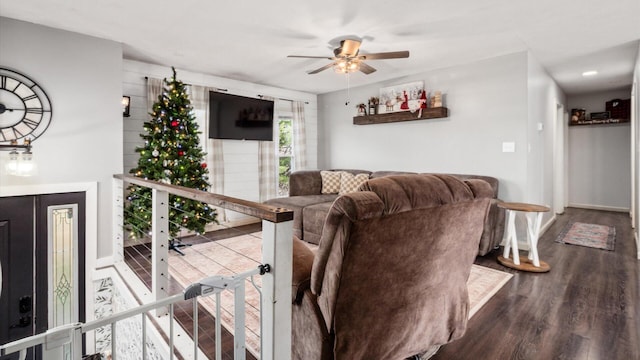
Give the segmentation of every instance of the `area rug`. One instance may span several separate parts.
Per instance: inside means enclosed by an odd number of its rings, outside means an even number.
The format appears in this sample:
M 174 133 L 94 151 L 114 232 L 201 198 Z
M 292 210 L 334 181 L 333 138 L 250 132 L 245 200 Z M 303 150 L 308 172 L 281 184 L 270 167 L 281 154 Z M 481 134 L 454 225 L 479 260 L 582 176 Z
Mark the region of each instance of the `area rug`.
M 555 240 L 556 242 L 595 248 L 613 251 L 615 246 L 615 227 L 611 226 L 573 222 L 575 223 L 568 224 Z
M 183 249 L 185 256 L 171 253 L 169 258 L 170 276 L 184 287 L 212 275 L 231 275 L 253 269 L 258 265 L 261 258 L 261 233 L 253 233 L 216 241 L 194 245 Z M 470 305 L 469 317 L 474 315 L 513 275 L 508 273 L 473 264 L 468 282 Z M 248 280 L 246 286 L 246 305 L 245 309 L 246 329 L 246 348 L 258 358 L 260 349 L 259 324 L 259 312 L 260 297 L 258 292 Z M 221 294 L 221 322 L 226 329 L 233 333 L 234 325 L 233 306 L 233 292 L 224 290 Z M 203 307 L 212 314 L 215 314 L 215 296 L 210 296 L 199 299 Z M 261 276 L 255 276 L 253 281 L 261 287 Z M 307 244 L 314 252 L 318 246 Z

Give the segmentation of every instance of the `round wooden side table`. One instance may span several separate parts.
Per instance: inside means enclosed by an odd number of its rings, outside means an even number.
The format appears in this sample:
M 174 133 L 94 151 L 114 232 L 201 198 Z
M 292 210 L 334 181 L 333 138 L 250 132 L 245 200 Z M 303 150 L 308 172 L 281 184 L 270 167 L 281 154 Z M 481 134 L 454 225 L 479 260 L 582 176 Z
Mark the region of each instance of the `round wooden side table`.
M 505 209 L 507 213 L 507 238 L 505 243 L 503 255 L 498 257 L 498 262 L 505 266 L 518 270 L 534 272 L 548 272 L 550 268 L 549 264 L 539 259 L 537 248 L 538 240 L 542 217 L 543 213 L 550 211 L 549 207 L 533 204 L 510 202 L 499 202 L 498 207 Z M 515 220 L 517 212 L 524 212 L 527 222 L 527 241 L 530 248 L 529 253 L 527 257 L 519 255 L 516 231 Z M 512 259 L 509 258 L 509 253 L 512 247 Z

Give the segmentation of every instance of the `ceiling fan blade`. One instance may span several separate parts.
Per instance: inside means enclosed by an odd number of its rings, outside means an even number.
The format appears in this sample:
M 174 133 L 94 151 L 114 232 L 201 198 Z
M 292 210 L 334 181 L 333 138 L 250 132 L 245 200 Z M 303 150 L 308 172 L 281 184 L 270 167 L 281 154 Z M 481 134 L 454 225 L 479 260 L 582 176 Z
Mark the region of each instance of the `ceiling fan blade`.
M 376 69 L 369 65 L 363 62 L 360 62 L 359 67 L 360 65 L 360 71 L 367 75 L 372 73 L 376 71 Z
M 340 50 L 335 54 L 338 57 L 352 57 L 357 55 L 358 53 L 361 42 L 357 40 L 350 39 L 346 39 L 341 42 L 341 46 L 336 50 Z
M 362 60 L 370 60 L 385 59 L 404 58 L 408 58 L 410 53 L 408 52 L 410 51 L 396 51 L 394 52 L 390 52 L 376 53 L 359 55 L 358 58 Z
M 335 58 L 334 57 L 322 56 L 312 56 L 294 55 L 289 55 L 286 57 L 293 58 L 305 58 L 320 59 L 324 59 L 335 60 Z
M 330 63 L 322 67 L 315 70 L 310 71 L 306 72 L 311 75 L 311 74 L 315 74 L 325 70 L 333 66 L 334 64 L 335 63 Z

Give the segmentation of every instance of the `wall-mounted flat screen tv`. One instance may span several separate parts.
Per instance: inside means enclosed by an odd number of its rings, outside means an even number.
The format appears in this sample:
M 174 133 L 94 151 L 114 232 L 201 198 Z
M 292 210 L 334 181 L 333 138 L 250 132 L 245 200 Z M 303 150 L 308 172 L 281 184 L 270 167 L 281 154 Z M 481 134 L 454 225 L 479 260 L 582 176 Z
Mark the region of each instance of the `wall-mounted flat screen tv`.
M 274 105 L 273 101 L 247 97 L 211 91 L 209 95 L 209 138 L 222 139 L 250 140 L 273 141 L 273 125 Z

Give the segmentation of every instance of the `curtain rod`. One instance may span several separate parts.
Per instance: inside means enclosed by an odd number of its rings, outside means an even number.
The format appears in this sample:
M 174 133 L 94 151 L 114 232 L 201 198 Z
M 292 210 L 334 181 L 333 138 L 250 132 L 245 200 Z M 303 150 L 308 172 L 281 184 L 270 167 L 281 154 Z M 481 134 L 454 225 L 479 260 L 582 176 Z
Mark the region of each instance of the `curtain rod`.
M 217 91 L 229 92 L 228 91 L 228 89 L 218 88 L 212 88 L 215 89 Z M 295 100 L 283 98 L 278 98 L 276 99 L 287 101 L 292 101 L 290 102 L 297 101 L 299 100 Z M 257 96 L 262 99 L 265 95 L 258 94 Z M 146 80 L 150 79 L 149 78 L 147 75 L 143 78 Z M 183 83 L 188 86 L 192 86 L 194 85 L 187 83 Z M 308 101 L 304 101 L 304 104 L 309 104 L 309 102 Z
M 211 88 L 217 91 L 227 92 L 228 90 L 229 89 L 217 88 L 213 87 L 215 88 Z M 188 86 L 193 86 L 193 84 L 185 83 L 184 82 L 182 83 Z M 147 80 L 150 78 L 147 76 L 145 76 L 144 79 Z
M 277 99 L 285 101 L 289 101 L 294 102 L 294 101 L 298 101 L 300 100 L 295 100 L 283 98 L 277 98 Z M 261 98 L 263 98 L 265 95 L 258 94 L 257 96 Z M 304 101 L 305 104 L 309 104 L 309 102 L 308 101 Z

